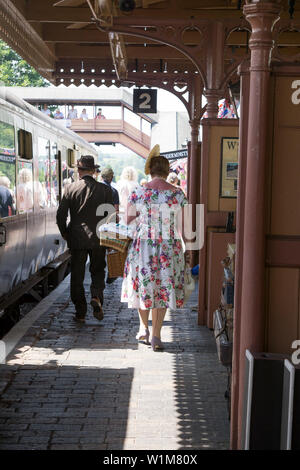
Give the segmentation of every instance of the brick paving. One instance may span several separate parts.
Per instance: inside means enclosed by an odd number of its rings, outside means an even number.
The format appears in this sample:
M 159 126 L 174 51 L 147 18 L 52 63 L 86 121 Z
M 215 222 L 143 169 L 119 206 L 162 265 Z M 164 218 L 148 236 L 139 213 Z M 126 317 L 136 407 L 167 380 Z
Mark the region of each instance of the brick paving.
M 86 323 L 82 325 L 73 321 L 73 306 L 69 300 L 68 277 L 60 286 L 59 295 L 33 323 L 7 358 L 6 364 L 0 365 L 0 449 L 57 449 L 130 450 L 229 449 L 229 424 L 226 401 L 224 395 L 227 383 L 226 369 L 218 362 L 213 334 L 209 329 L 197 325 L 197 313 L 190 307 L 196 303 L 196 297 L 191 298 L 188 306 L 184 310 L 169 312 L 166 317 L 162 334 L 165 351 L 154 353 L 150 346 L 137 343 L 135 336 L 138 329 L 138 319 L 136 311 L 119 302 L 121 285 L 121 279 L 106 287 L 104 304 L 105 318 L 101 323 L 94 319 L 90 308 Z M 85 287 L 88 293 L 88 279 Z

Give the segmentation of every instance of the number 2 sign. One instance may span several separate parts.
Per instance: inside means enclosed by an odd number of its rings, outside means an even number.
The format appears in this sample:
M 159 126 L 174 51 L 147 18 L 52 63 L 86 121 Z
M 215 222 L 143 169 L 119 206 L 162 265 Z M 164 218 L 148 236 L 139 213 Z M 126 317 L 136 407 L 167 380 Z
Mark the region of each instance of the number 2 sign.
M 157 89 L 134 89 L 133 98 L 133 112 L 138 113 L 146 113 L 144 114 L 153 113 L 157 112 Z

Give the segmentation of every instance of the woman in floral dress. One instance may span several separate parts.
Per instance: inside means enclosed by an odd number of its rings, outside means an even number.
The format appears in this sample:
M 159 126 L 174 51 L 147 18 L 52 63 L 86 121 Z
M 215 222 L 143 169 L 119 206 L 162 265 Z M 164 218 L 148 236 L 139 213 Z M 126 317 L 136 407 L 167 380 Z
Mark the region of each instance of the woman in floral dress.
M 151 344 L 154 351 L 163 349 L 160 334 L 167 308 L 176 309 L 183 307 L 184 295 L 184 280 L 185 260 L 180 236 L 177 229 L 179 213 L 187 201 L 182 190 L 166 182 L 169 171 L 169 163 L 167 159 L 159 154 L 159 146 L 155 146 L 147 159 L 145 169 L 145 174 L 151 174 L 152 180 L 143 187 L 136 188 L 129 196 L 125 218 L 128 224 L 135 219 L 135 231 L 132 243 L 129 250 L 125 266 L 121 298 L 121 302 L 127 302 L 129 308 L 138 308 L 140 323 L 140 329 L 136 339 L 149 343 L 149 337 L 148 320 L 150 309 L 152 310 L 152 337 Z

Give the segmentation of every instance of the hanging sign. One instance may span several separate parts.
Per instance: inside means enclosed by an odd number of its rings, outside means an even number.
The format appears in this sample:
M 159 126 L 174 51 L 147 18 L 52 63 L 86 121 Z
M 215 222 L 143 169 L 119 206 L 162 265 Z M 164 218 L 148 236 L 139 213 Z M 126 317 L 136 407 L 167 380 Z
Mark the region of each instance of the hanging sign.
M 133 89 L 133 112 L 138 113 L 143 113 L 147 114 L 152 113 L 157 113 L 157 89 Z
M 183 158 L 188 157 L 188 151 L 187 149 L 183 149 L 181 150 L 177 150 L 166 152 L 161 152 L 160 154 L 165 157 L 169 160 L 175 160 Z
M 2 154 L 1 154 L 3 150 L 3 149 L 0 148 L 0 162 L 9 163 L 15 163 L 16 157 L 12 155 Z

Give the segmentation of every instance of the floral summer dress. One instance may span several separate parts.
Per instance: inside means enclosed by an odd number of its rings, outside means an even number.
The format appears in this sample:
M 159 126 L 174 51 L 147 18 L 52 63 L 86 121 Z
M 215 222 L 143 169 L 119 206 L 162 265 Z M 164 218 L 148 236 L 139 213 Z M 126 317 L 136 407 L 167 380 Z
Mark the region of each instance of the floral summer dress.
M 127 302 L 129 308 L 149 309 L 154 308 L 166 308 L 177 309 L 183 307 L 184 293 L 184 254 L 181 240 L 176 229 L 176 214 L 188 202 L 181 188 L 171 190 L 158 190 L 139 187 L 130 194 L 128 200 L 131 206 L 135 207 L 138 213 L 133 240 L 129 248 L 125 266 L 121 297 L 121 302 Z

